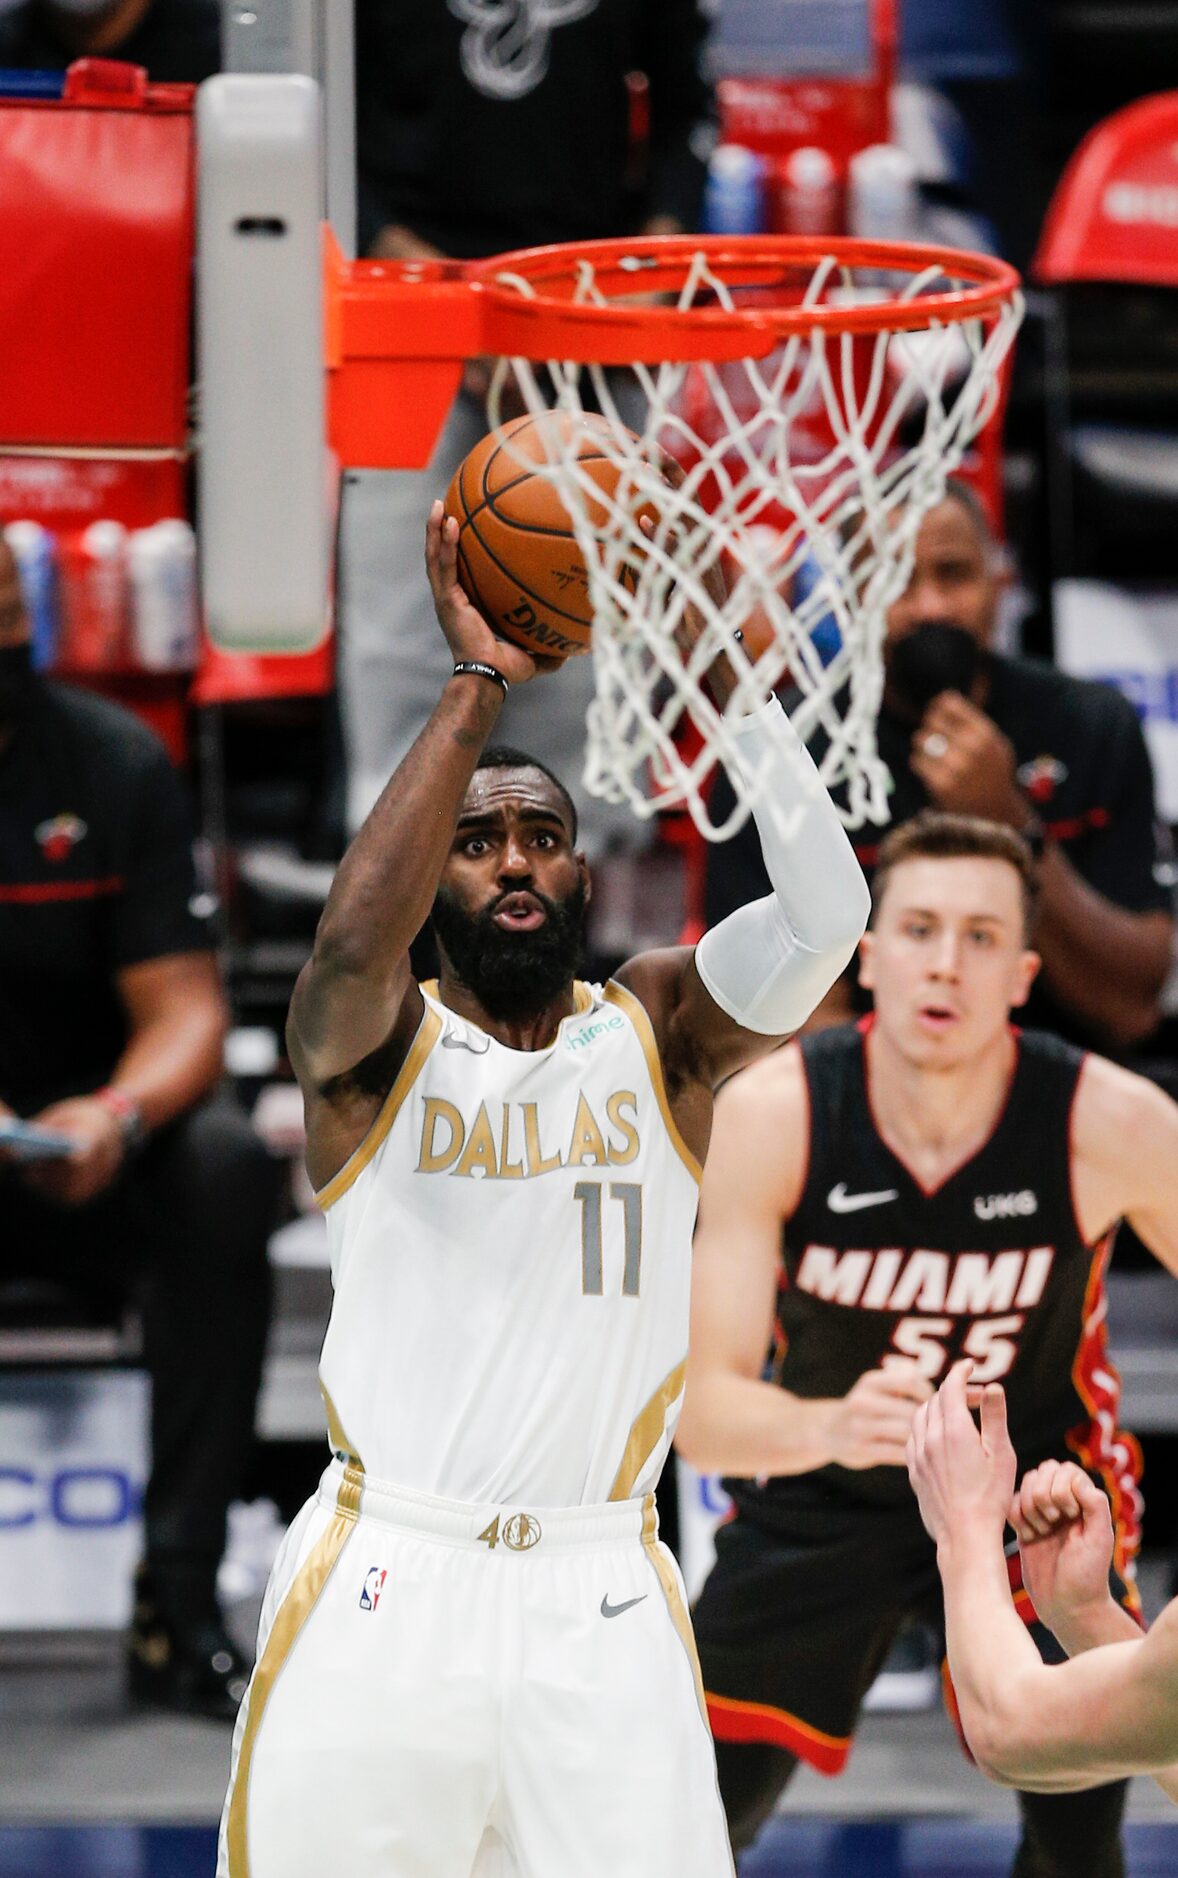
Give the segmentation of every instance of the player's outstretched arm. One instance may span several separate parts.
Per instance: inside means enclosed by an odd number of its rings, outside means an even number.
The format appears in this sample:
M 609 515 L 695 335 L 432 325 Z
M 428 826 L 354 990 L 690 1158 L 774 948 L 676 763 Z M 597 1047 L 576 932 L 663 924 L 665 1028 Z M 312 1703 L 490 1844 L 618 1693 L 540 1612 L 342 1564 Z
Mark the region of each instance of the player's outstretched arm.
M 760 779 L 753 815 L 773 893 L 739 909 L 708 932 L 693 951 L 656 952 L 630 962 L 618 976 L 635 991 L 653 1018 L 664 1062 L 672 1078 L 713 1087 L 799 1029 L 849 963 L 870 915 L 870 895 L 854 852 L 811 757 L 776 697 L 761 707 L 727 722 L 741 764 Z M 716 705 L 727 711 L 739 681 L 727 656 L 718 656 L 705 675 Z M 676 633 L 676 645 L 686 661 L 691 655 L 705 624 L 700 608 L 689 603 Z M 726 579 L 719 558 L 701 576 L 715 609 L 724 605 Z M 663 472 L 673 486 L 684 480 L 680 466 L 664 455 Z M 778 816 L 791 827 L 786 840 Z
M 779 1052 L 730 1079 L 716 1100 L 712 1139 L 705 1167 L 693 1261 L 691 1331 L 684 1403 L 675 1441 L 681 1454 L 701 1471 L 743 1476 L 800 1474 L 833 1462 L 853 1468 L 901 1464 L 914 1409 L 932 1393 L 916 1364 L 897 1358 L 894 1367 L 866 1373 L 844 1398 L 804 1399 L 762 1378 L 772 1339 L 782 1233 L 800 1198 L 808 1155 L 808 1105 L 801 1054 L 795 1046 Z
M 629 962 L 618 975 L 644 1003 L 654 1021 L 663 1061 L 672 1079 L 712 1087 L 798 1031 L 848 965 L 870 914 L 870 895 L 855 854 L 815 766 L 779 702 L 775 699 L 734 725 L 734 736 L 748 764 L 767 776 L 754 816 L 773 893 L 738 909 L 705 934 L 695 949 L 649 953 Z M 797 811 L 793 832 L 785 839 L 769 805 L 771 799 L 785 815 Z
M 505 689 L 492 677 L 469 674 L 450 678 L 426 726 L 390 780 L 340 864 L 317 929 L 313 953 L 296 986 L 287 1030 L 291 1059 L 305 1092 L 319 1090 L 388 1042 L 412 983 L 407 949 L 430 912 L 465 792 L 501 708 Z M 457 520 L 444 517 L 441 501 L 433 504 L 426 528 L 426 562 L 439 623 L 456 663 L 470 661 L 494 667 L 509 684 L 522 683 L 535 674 L 535 665 L 524 651 L 496 637 L 462 591 L 456 573 Z M 420 1015 L 419 994 L 413 989 L 412 1027 Z
M 722 1075 L 766 1050 L 771 1039 L 796 1032 L 849 963 L 870 914 L 870 895 L 852 847 L 807 751 L 778 701 L 774 700 L 734 724 L 732 734 L 744 761 L 765 778 L 753 813 L 773 894 L 739 909 L 708 932 L 698 944 L 684 990 L 683 1024 L 693 1032 Z M 797 819 L 787 840 L 773 809 Z
M 1004 1394 L 999 1385 L 988 1385 L 982 1395 L 980 1435 L 967 1406 L 967 1363 L 958 1363 L 936 1396 L 914 1419 L 907 1463 L 926 1527 L 934 1539 L 944 1589 L 949 1662 L 965 1735 L 980 1766 L 995 1781 L 1024 1790 L 1050 1792 L 1074 1790 L 1149 1771 L 1173 1794 L 1173 1767 L 1178 1758 L 1178 1608 L 1170 1606 L 1146 1638 L 1093 1648 L 1063 1666 L 1044 1666 L 1011 1601 L 1003 1547 L 1006 1516 L 1014 1498 L 1015 1457 L 1007 1435 Z
M 1072 1131 L 1073 1181 L 1078 1215 L 1085 1238 L 1091 1243 L 1124 1218 L 1165 1267 L 1178 1276 L 1178 1103 L 1149 1080 L 1102 1058 L 1090 1055 L 1085 1062 L 1075 1100 Z

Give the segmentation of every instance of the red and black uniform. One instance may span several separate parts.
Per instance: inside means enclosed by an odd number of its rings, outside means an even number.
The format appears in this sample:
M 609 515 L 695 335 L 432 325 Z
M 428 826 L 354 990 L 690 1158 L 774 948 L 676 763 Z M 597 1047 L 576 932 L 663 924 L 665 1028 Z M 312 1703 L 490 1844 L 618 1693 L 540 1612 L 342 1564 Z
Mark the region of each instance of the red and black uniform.
M 1103 1277 L 1114 1234 L 1086 1244 L 1074 1211 L 1070 1162 L 1071 1111 L 1085 1057 L 1053 1036 L 1017 1033 L 1014 1072 L 992 1134 L 978 1151 L 934 1190 L 926 1189 L 881 1138 L 870 1103 L 864 1025 L 827 1030 L 800 1040 L 810 1102 L 810 1153 L 803 1192 L 784 1235 L 776 1381 L 803 1399 L 844 1397 L 860 1376 L 899 1355 L 918 1361 L 935 1382 L 960 1355 L 973 1356 L 977 1378 L 1003 1382 L 1020 1474 L 1048 1457 L 1078 1459 L 1108 1491 L 1117 1528 L 1116 1592 L 1133 1609 L 1136 1599 L 1126 1580 L 1139 1535 L 1139 1449 L 1116 1428 L 1117 1380 L 1105 1350 Z M 693 1615 L 717 1744 L 764 1744 L 782 1751 L 778 1787 L 796 1756 L 829 1775 L 842 1770 L 861 1702 L 905 1616 L 941 1617 L 936 1557 L 902 1467 L 851 1470 L 831 1465 L 800 1476 L 726 1483 L 738 1510 L 717 1536 L 717 1563 Z M 1020 1587 L 1017 1554 L 1010 1560 L 1015 1598 L 1049 1660 L 1059 1655 Z

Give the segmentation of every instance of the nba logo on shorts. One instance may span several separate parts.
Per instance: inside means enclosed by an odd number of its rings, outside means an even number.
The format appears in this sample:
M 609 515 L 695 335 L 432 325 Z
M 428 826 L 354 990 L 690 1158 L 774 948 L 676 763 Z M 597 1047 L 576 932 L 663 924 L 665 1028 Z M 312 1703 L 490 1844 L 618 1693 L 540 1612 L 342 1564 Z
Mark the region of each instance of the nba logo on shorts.
M 360 1608 L 364 1610 L 376 1610 L 387 1574 L 386 1569 L 373 1566 L 368 1570 L 359 1601 Z

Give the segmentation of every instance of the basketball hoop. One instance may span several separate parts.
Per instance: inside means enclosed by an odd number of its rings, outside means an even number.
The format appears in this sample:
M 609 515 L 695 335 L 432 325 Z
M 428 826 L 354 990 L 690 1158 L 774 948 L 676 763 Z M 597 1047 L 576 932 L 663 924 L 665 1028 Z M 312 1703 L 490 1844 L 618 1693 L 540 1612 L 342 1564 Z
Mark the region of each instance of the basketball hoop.
M 1003 369 L 1022 315 L 1017 275 L 1000 260 L 923 245 L 776 237 L 685 237 L 551 247 L 497 257 L 467 272 L 483 305 L 482 328 L 500 358 L 488 408 L 496 427 L 526 407 L 546 430 L 546 459 L 526 468 L 551 479 L 569 513 L 590 580 L 597 698 L 590 710 L 585 779 L 590 791 L 645 816 L 684 805 L 708 840 L 727 839 L 749 814 L 763 780 L 740 761 L 731 722 L 787 684 L 796 698 L 790 710 L 849 826 L 887 819 L 888 774 L 875 748 L 875 725 L 882 697 L 885 614 L 909 582 L 918 526 L 1001 401 Z M 603 448 L 620 469 L 615 496 L 603 506 L 600 488 L 578 465 L 569 423 L 542 423 L 548 411 L 599 414 Z M 713 703 L 704 676 L 719 655 L 727 654 L 739 681 L 725 711 Z M 709 785 L 717 762 L 727 766 L 737 803 L 720 822 L 709 813 Z M 686 662 L 675 643 L 688 606 L 703 616 L 703 632 Z M 727 574 L 727 598 L 714 601 L 706 578 L 719 563 Z M 681 467 L 673 487 L 663 472 L 667 455 Z

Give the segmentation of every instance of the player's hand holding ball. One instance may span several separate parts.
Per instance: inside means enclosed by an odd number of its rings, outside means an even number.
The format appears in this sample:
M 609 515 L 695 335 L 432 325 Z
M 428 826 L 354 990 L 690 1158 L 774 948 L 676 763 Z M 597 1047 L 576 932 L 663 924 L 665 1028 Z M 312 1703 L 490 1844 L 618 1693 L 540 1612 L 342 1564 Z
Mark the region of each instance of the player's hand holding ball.
M 1107 1498 L 1076 1463 L 1048 1460 L 1026 1474 L 1013 1497 L 1008 1518 L 1019 1540 L 1023 1582 L 1039 1616 L 1071 1655 L 1078 1652 L 1114 1602 L 1108 1582 L 1114 1542 L 1111 1512 Z
M 444 503 L 446 515 L 455 519 L 456 579 L 462 591 L 492 629 L 497 641 L 524 647 L 538 671 L 546 671 L 590 650 L 594 619 L 590 577 L 571 513 L 551 472 L 558 448 L 575 459 L 583 515 L 591 528 L 609 532 L 612 508 L 624 472 L 617 453 L 623 436 L 637 450 L 639 438 L 593 413 L 554 412 L 520 417 L 494 430 L 469 452 L 452 479 Z M 656 511 L 648 503 L 636 511 L 639 519 Z
M 520 647 L 496 636 L 478 608 L 472 604 L 457 576 L 459 525 L 455 518 L 445 514 L 442 502 L 437 499 L 430 508 L 426 533 L 426 564 L 437 617 L 455 661 L 475 661 L 496 667 L 511 686 L 524 683 L 536 675 L 537 662 Z

